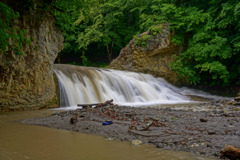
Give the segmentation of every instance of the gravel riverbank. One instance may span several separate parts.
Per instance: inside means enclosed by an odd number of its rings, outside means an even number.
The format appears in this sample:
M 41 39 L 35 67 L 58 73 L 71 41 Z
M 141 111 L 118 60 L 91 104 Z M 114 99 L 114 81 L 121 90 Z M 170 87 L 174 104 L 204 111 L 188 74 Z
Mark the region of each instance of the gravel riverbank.
M 153 107 L 130 107 L 114 105 L 108 105 L 104 107 L 86 108 L 73 111 L 62 111 L 47 117 L 35 118 L 29 119 L 22 121 L 24 123 L 44 126 L 80 132 L 90 134 L 94 134 L 103 136 L 107 138 L 125 141 L 139 140 L 143 143 L 149 143 L 154 145 L 159 148 L 191 152 L 196 155 L 200 156 L 214 156 L 219 158 L 220 152 L 224 147 L 226 145 L 232 145 L 240 149 L 240 106 L 227 105 L 227 102 L 223 101 L 210 101 L 212 102 L 190 104 L 168 105 L 161 105 Z M 103 125 L 102 123 L 110 120 L 113 124 Z

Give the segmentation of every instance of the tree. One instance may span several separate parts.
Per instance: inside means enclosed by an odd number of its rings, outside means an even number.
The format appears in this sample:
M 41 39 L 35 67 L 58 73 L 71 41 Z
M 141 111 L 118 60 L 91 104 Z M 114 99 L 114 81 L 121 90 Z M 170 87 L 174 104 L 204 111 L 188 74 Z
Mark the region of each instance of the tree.
M 177 58 L 176 62 L 172 64 L 172 69 L 176 71 L 180 77 L 191 83 L 196 84 L 200 83 L 204 84 L 219 85 L 228 85 L 232 83 L 240 83 L 238 76 L 240 72 L 239 64 L 240 60 L 239 49 L 239 31 L 240 27 L 239 18 L 239 8 L 240 2 L 229 0 L 224 3 L 221 1 L 210 1 L 203 5 L 198 6 L 198 5 L 182 9 L 183 13 L 176 22 L 174 28 L 176 33 L 183 33 L 188 35 L 188 47 L 185 52 L 181 53 Z
M 98 60 L 103 57 L 108 57 L 109 61 L 116 57 L 121 49 L 136 35 L 162 23 L 171 23 L 171 30 L 174 35 L 171 42 L 176 45 L 183 45 L 185 50 L 180 54 L 176 56 L 176 60 L 171 64 L 171 68 L 179 75 L 179 78 L 183 79 L 191 84 L 202 84 L 221 85 L 240 84 L 239 76 L 240 72 L 240 37 L 240 2 L 235 0 L 191 0 L 187 1 L 175 0 L 90 0 L 75 0 L 70 2 L 63 0 L 57 0 L 58 7 L 65 11 L 57 14 L 57 19 L 58 23 L 63 30 L 66 41 L 65 44 L 64 54 L 68 55 L 73 52 L 84 60 L 84 64 L 89 64 L 88 59 L 92 60 L 97 58 Z
M 130 40 L 137 31 L 138 33 L 138 26 L 134 24 L 134 11 L 131 11 L 132 8 L 128 7 L 132 4 L 128 1 L 124 0 L 111 0 L 105 1 L 93 0 L 91 5 L 88 6 L 88 8 L 83 8 L 78 19 L 75 23 L 78 26 L 87 26 L 84 31 L 79 34 L 77 42 L 79 43 L 79 48 L 82 49 L 88 50 L 91 44 L 97 44 L 98 48 L 105 47 L 108 54 L 108 58 L 110 62 L 113 59 L 114 53 L 119 53 L 120 49 L 124 47 Z
M 64 48 L 58 56 L 58 57 L 60 61 L 60 58 L 72 57 L 76 58 L 80 58 L 81 51 L 79 49 L 77 41 L 76 43 L 77 37 L 77 35 L 80 33 L 81 29 L 76 27 L 74 24 L 79 14 L 79 9 L 83 7 L 82 2 L 81 0 L 73 0 L 69 1 L 63 0 L 56 0 L 54 3 L 54 8 L 53 12 L 55 16 L 56 20 L 56 25 L 63 31 L 64 39 L 65 37 L 64 44 Z

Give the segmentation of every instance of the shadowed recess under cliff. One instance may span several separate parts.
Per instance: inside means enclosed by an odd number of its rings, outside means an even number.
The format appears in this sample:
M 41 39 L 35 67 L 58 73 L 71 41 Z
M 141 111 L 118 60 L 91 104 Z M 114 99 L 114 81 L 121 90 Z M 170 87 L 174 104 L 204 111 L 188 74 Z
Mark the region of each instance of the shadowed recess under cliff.
M 180 89 L 168 83 L 164 79 L 152 77 L 153 75 L 107 69 L 91 68 L 87 67 L 75 66 L 71 65 L 55 64 L 54 66 L 54 70 L 58 78 L 60 89 L 60 101 L 61 107 L 72 107 L 78 104 L 82 104 L 95 103 L 103 102 L 112 98 L 116 104 L 136 106 L 141 105 L 165 104 L 178 103 L 183 103 L 190 102 L 190 99 L 185 95 L 189 95 L 193 91 L 188 91 L 185 89 Z

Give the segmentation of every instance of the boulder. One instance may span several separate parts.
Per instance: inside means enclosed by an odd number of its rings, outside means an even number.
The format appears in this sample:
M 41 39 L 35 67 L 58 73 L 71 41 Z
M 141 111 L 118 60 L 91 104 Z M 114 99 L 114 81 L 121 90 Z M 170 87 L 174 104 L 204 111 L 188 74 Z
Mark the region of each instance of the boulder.
M 179 54 L 183 50 L 183 46 L 177 46 L 171 43 L 171 38 L 173 35 L 170 31 L 170 24 L 165 24 L 159 25 L 161 28 L 161 30 L 153 35 L 150 31 L 145 32 L 132 39 L 126 47 L 121 50 L 119 56 L 110 63 L 110 68 L 137 72 L 148 73 L 153 75 L 157 77 L 161 77 L 174 84 L 179 83 L 176 74 L 172 71 L 170 67 L 170 63 L 174 60 L 175 55 Z

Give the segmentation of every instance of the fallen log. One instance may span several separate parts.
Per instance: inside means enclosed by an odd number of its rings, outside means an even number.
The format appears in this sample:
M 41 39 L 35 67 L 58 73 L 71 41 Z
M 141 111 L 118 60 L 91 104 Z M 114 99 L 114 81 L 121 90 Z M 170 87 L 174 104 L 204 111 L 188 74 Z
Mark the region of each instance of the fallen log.
M 113 100 L 113 99 L 106 101 L 102 103 L 98 103 L 88 104 L 77 104 L 78 107 L 87 108 L 87 107 L 91 108 L 92 106 L 101 107 L 105 106 L 109 104 L 112 104 Z
M 95 106 L 97 107 L 101 107 L 105 106 L 109 104 L 112 104 L 113 100 L 113 99 L 109 100 L 104 102 L 105 103 L 100 103 Z
M 77 104 L 78 107 L 87 108 L 87 107 L 92 108 L 90 107 L 95 106 L 99 104 L 100 103 L 95 103 L 91 104 Z
M 230 158 L 239 159 L 240 157 L 240 149 L 230 145 L 225 145 L 225 147 L 221 152 L 221 157 L 224 157 L 222 156 Z

